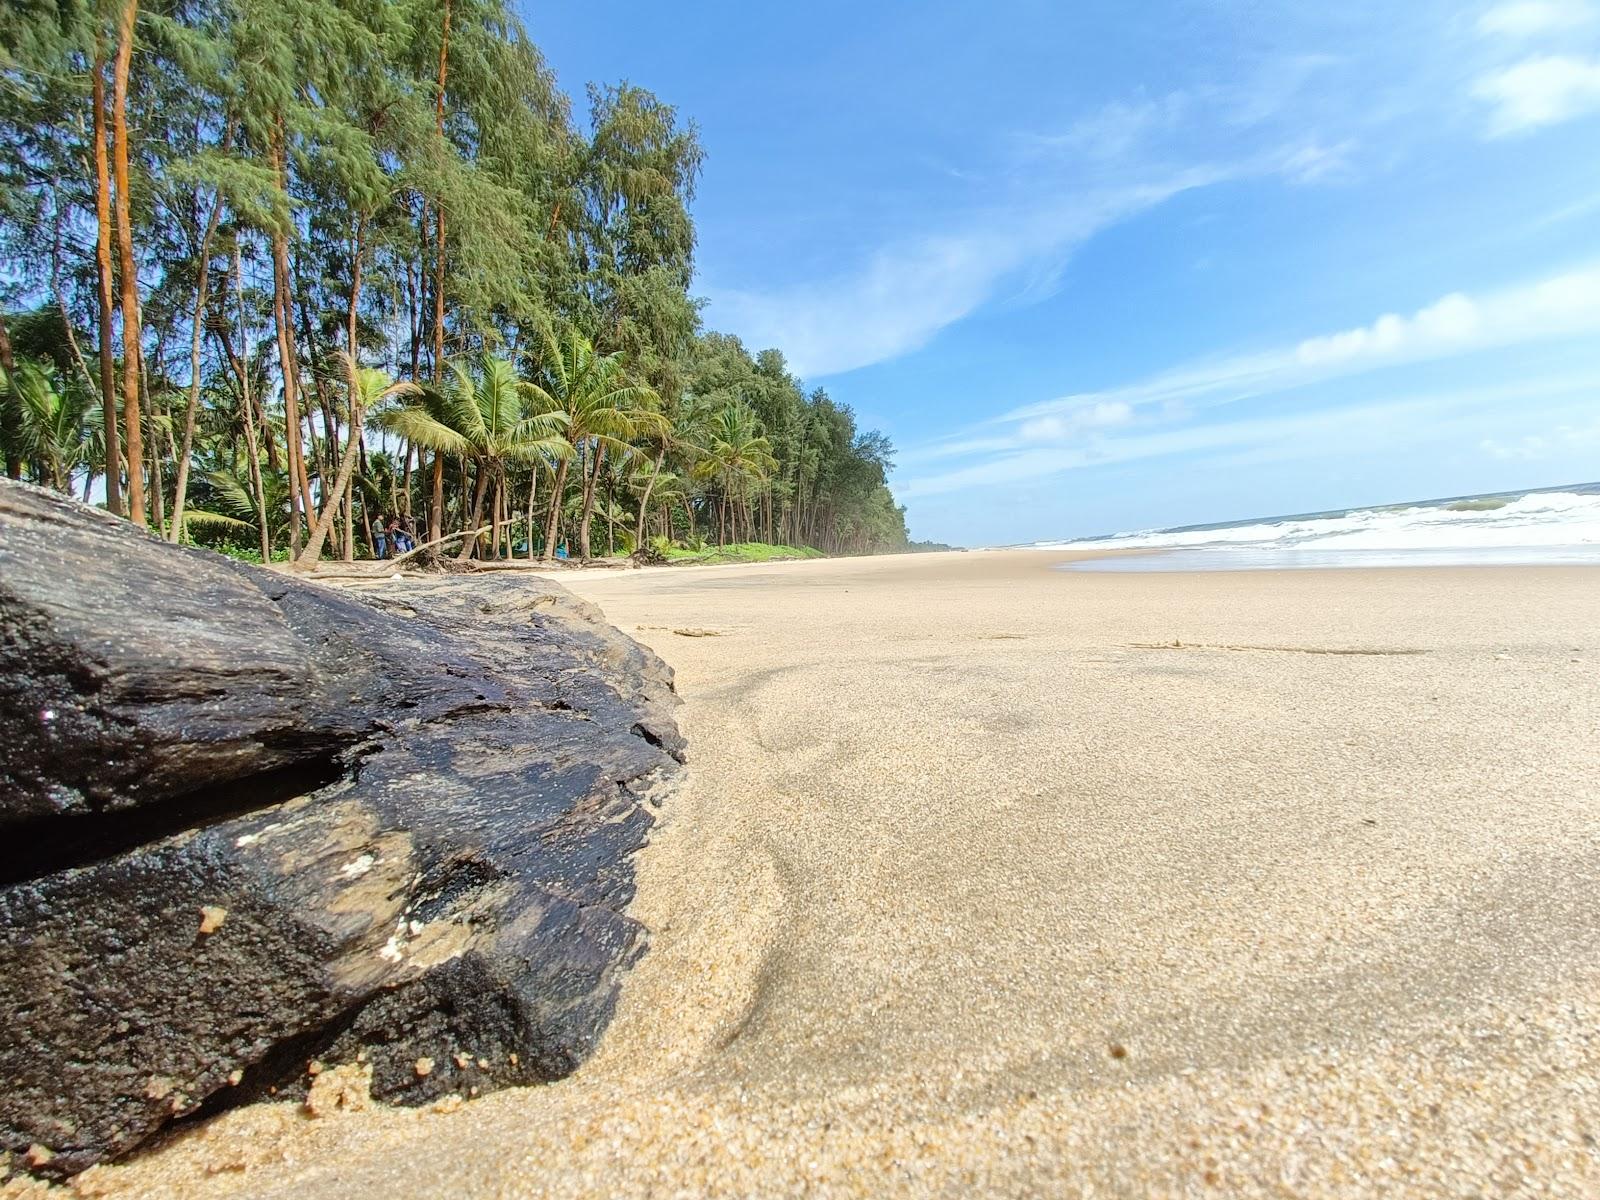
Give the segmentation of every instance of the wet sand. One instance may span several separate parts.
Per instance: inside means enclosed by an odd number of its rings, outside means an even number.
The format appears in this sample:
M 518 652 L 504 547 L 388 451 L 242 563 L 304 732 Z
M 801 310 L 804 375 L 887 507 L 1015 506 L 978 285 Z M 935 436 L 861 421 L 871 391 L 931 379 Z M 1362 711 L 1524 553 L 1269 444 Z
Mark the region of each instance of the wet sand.
M 636 912 L 655 932 L 597 1057 L 570 1081 L 417 1112 L 371 1108 L 312 1119 L 288 1104 L 232 1112 L 124 1166 L 90 1171 L 77 1186 L 89 1194 L 272 1197 L 846 1195 L 1596 1196 L 1600 1179 L 1600 568 L 1509 568 L 1114 575 L 1054 571 L 1061 552 L 1004 552 L 561 576 L 676 668 L 693 771 L 641 859 Z

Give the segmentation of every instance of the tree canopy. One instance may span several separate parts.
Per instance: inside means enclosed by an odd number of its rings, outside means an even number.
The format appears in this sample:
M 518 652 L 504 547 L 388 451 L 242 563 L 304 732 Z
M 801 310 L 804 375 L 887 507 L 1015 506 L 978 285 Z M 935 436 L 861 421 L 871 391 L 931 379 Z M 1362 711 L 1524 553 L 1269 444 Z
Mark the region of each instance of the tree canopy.
M 705 154 L 696 126 L 669 103 L 628 82 L 588 87 L 586 124 L 505 0 L 25 0 L 0 28 L 0 258 L 12 266 L 0 275 L 0 445 L 8 474 L 84 495 L 168 536 L 265 556 L 373 553 L 385 518 L 411 522 L 458 555 L 592 553 L 597 518 L 610 551 L 649 538 L 783 541 L 836 553 L 904 548 L 904 520 L 885 483 L 892 450 L 882 435 L 857 429 L 852 412 L 792 377 L 777 349 L 752 355 L 736 338 L 704 330 L 693 287 L 696 234 L 691 210 Z

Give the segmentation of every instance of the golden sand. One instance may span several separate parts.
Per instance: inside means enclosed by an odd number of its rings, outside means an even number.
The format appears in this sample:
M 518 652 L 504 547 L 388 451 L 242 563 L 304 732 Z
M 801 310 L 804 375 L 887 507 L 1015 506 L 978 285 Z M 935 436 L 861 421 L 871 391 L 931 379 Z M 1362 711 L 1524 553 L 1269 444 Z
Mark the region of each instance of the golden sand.
M 1124 575 L 1053 571 L 1061 553 L 1008 552 L 561 576 L 676 667 L 693 770 L 641 860 L 636 912 L 655 933 L 596 1058 L 568 1082 L 416 1111 L 337 1103 L 317 1118 L 286 1104 L 230 1113 L 126 1164 L 79 1177 L 87 1195 L 205 1197 L 941 1195 L 1600 1196 L 1600 570 L 1520 568 Z

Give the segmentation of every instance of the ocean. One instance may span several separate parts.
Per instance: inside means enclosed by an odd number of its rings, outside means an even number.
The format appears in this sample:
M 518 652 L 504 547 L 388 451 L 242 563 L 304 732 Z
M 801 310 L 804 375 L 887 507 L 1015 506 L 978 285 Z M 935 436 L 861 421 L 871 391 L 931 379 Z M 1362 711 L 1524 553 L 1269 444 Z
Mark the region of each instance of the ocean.
M 1299 514 L 1036 543 L 1041 548 L 1160 551 L 1066 564 L 1069 569 L 1103 571 L 1229 570 L 1427 565 L 1600 564 L 1600 482 L 1533 490 L 1450 497 L 1384 506 Z

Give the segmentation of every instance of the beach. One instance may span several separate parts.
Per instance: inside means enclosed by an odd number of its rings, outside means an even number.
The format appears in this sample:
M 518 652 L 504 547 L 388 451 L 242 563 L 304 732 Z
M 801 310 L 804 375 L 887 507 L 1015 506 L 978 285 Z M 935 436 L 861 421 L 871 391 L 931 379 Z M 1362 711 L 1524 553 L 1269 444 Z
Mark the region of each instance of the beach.
M 72 1186 L 89 1195 L 201 1197 L 941 1195 L 1416 1196 L 1600 1194 L 1600 568 L 1518 567 L 1111 574 L 1060 570 L 1066 551 L 931 554 L 726 567 L 566 572 L 558 579 L 675 668 L 691 768 L 640 857 L 634 913 L 653 933 L 595 1057 L 567 1081 L 414 1111 L 359 1104 L 316 1118 L 287 1103 L 239 1110 L 178 1133 L 124 1165 L 91 1169 Z

